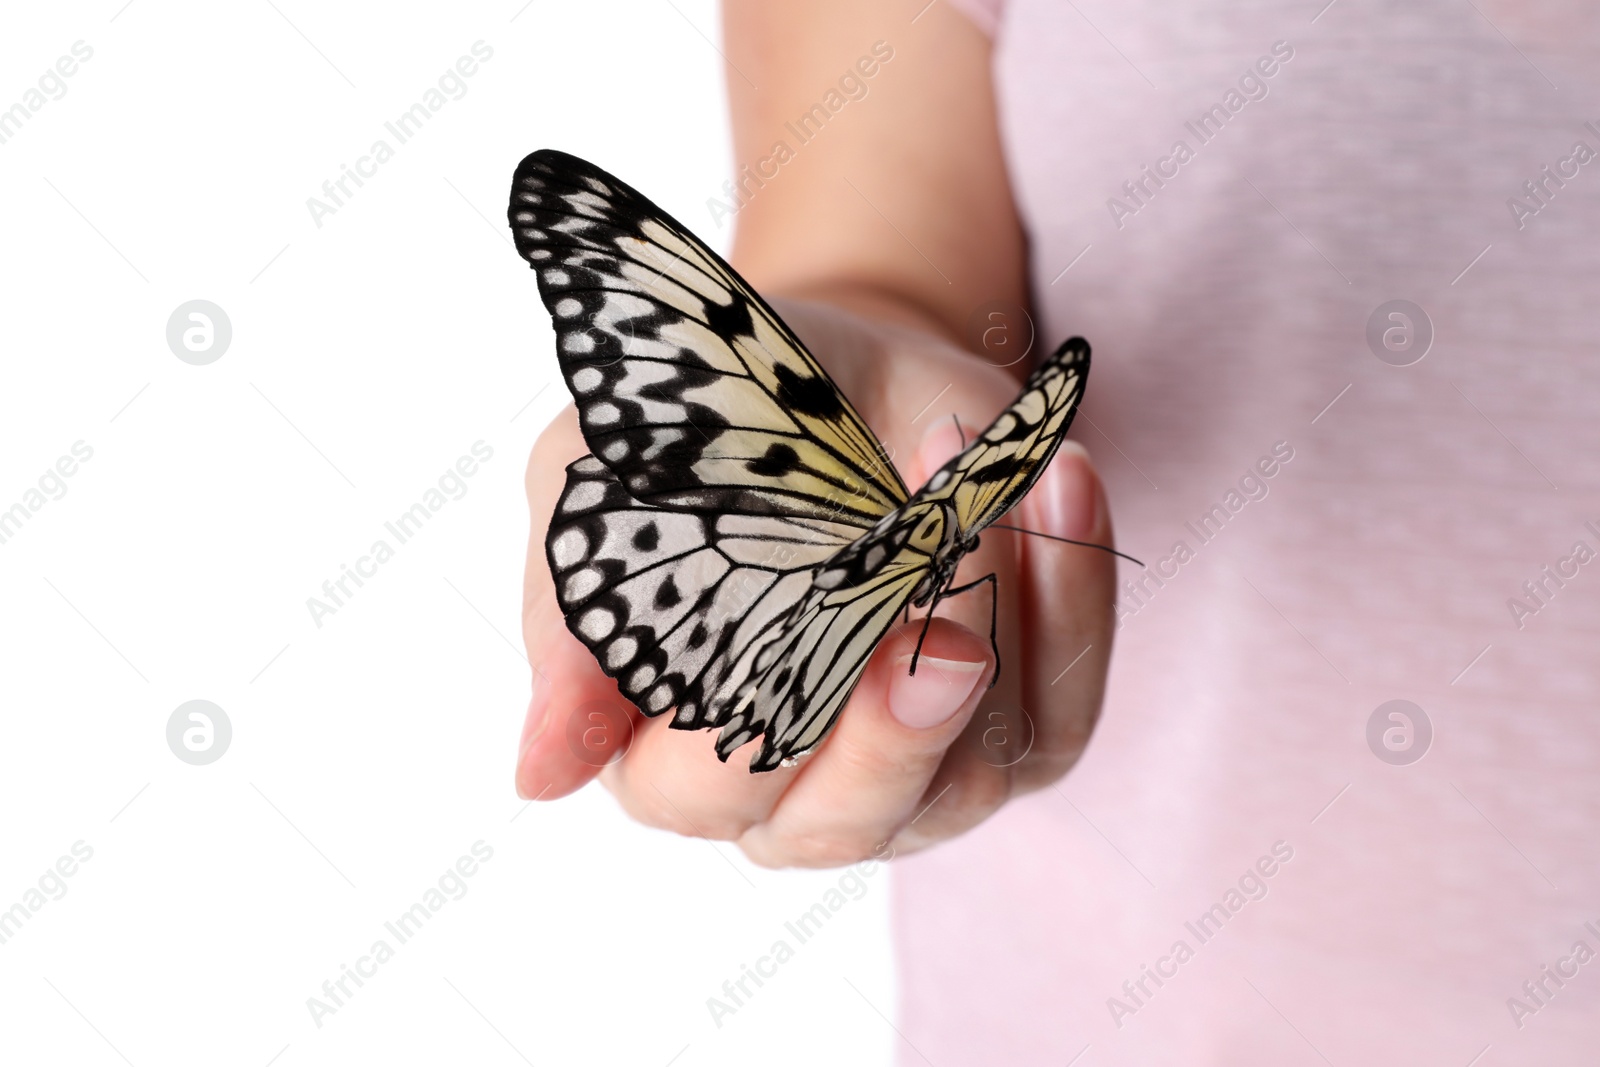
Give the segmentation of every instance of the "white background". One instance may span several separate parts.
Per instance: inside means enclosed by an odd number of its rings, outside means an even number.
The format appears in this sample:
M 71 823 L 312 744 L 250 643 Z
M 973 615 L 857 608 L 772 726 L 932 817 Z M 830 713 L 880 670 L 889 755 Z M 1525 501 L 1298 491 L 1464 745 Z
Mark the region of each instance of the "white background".
M 883 874 L 719 1029 L 705 1006 L 840 877 L 753 869 L 734 850 L 631 826 L 598 786 L 553 805 L 524 806 L 510 784 L 529 677 L 517 630 L 527 526 L 521 472 L 534 436 L 565 400 L 533 277 L 511 248 L 503 216 L 513 166 L 531 149 L 558 146 L 612 169 L 723 249 L 705 205 L 731 171 L 715 8 L 706 0 L 355 5 L 107 0 L 83 5 L 16 5 L 0 37 L 0 109 L 12 106 L 80 39 L 94 55 L 1 149 L 4 389 L 0 389 L 0 511 L 17 503 L 81 439 L 94 454 L 0 549 L 5 706 L 0 754 L 0 910 L 18 903 L 79 840 L 94 854 L 0 949 L 0 1061 L 87 1064 L 601 1063 L 663 1065 L 887 1062 L 895 1041 Z M 494 450 L 466 488 L 319 628 L 306 601 L 353 563 L 478 440 Z M 405 911 L 480 839 L 494 854 L 425 928 L 318 1027 L 306 1005 Z M 231 348 L 207 367 L 180 362 L 166 345 L 168 315 L 192 298 L 218 303 L 233 323 Z M 193 698 L 220 704 L 234 730 L 226 755 L 207 767 L 182 763 L 166 745 L 168 716 Z M 406 145 L 384 131 L 480 39 L 494 54 Z M 317 228 L 305 203 L 382 136 L 396 155 Z

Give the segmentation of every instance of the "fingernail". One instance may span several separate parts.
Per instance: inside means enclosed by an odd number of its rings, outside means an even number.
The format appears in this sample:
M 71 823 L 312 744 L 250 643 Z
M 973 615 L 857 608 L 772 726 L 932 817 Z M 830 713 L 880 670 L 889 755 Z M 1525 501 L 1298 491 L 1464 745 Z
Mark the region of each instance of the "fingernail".
M 1094 475 L 1086 451 L 1075 442 L 1064 442 L 1043 476 L 1043 501 L 1042 516 L 1047 534 L 1077 540 L 1088 538 L 1098 526 L 1098 506 Z
M 527 799 L 521 788 L 523 764 L 529 750 L 546 729 L 549 717 L 548 713 L 551 686 L 547 678 L 542 672 L 536 671 L 519 747 L 517 770 L 518 792 Z
M 890 713 L 903 725 L 918 729 L 932 728 L 948 721 L 962 708 L 978 683 L 986 665 L 982 662 L 953 661 L 923 656 L 918 659 L 915 674 L 909 674 L 912 658 L 909 654 L 895 660 L 888 700 Z

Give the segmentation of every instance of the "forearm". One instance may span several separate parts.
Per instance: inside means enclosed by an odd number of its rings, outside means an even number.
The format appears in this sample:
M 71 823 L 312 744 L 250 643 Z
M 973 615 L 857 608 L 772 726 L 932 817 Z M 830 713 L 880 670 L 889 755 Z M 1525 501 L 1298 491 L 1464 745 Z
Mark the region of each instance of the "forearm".
M 913 24 L 909 8 L 886 0 L 818 0 L 802 4 L 760 0 L 728 0 L 723 10 L 736 164 L 751 169 L 742 183 L 732 258 L 736 267 L 764 293 L 825 301 L 874 318 L 929 331 L 967 346 L 971 315 L 987 301 L 1026 306 L 1025 247 L 1000 152 L 989 66 L 989 43 L 975 27 L 943 5 L 932 7 Z M 834 104 L 825 120 L 812 108 Z

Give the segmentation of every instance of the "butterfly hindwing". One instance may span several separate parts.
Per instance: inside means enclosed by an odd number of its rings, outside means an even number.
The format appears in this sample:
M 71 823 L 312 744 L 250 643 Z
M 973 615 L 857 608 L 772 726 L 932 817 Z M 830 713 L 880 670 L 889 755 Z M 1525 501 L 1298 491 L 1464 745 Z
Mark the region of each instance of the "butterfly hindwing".
M 560 366 L 577 404 L 584 440 L 633 497 L 648 504 L 705 511 L 801 516 L 867 527 L 907 499 L 908 492 L 875 436 L 790 329 L 720 257 L 642 195 L 590 163 L 546 149 L 526 157 L 516 171 L 508 214 L 518 251 L 531 265 L 555 327 Z
M 722 759 L 758 735 L 764 743 L 750 765 L 753 771 L 767 770 L 811 750 L 826 736 L 858 681 L 874 649 L 931 570 L 930 544 L 911 538 L 899 540 L 896 552 L 879 557 L 869 552 L 862 556 L 875 564 L 859 580 L 839 588 L 825 588 L 819 579 L 843 556 L 874 535 L 869 533 L 821 566 L 804 602 L 796 608 L 782 633 L 769 642 L 757 660 L 753 696 L 736 706 L 718 741 L 717 750 Z M 924 524 L 918 515 L 904 515 L 909 508 L 893 513 L 894 526 L 915 528 Z
M 616 679 L 622 692 L 649 716 L 675 708 L 674 724 L 688 729 L 721 724 L 765 643 L 781 635 L 783 622 L 811 589 L 811 571 L 857 536 L 854 527 L 820 520 L 692 512 L 654 507 L 633 499 L 604 464 L 587 455 L 568 466 L 567 482 L 552 519 L 545 547 L 558 601 L 572 632 L 591 650 L 605 673 Z

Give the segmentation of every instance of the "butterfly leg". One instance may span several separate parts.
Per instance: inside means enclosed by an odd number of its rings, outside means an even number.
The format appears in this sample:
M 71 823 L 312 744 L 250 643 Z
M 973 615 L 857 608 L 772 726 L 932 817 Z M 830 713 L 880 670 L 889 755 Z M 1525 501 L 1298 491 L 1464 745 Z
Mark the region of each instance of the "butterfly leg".
M 991 586 L 991 646 L 995 656 L 995 671 L 988 688 L 992 688 L 1000 675 L 1000 658 L 997 641 L 997 616 L 998 582 L 996 573 L 991 573 L 981 578 L 958 587 L 947 588 L 943 597 L 950 597 L 971 590 L 980 585 L 988 582 Z
M 1000 667 L 1000 657 L 997 642 L 997 616 L 998 582 L 996 574 L 992 573 L 982 578 L 958 587 L 948 587 L 930 604 L 924 627 L 915 648 L 909 672 L 914 675 L 923 642 L 926 636 L 935 609 L 940 600 L 972 589 L 988 582 L 992 588 L 991 605 L 991 646 L 995 656 L 996 668 L 988 688 L 992 688 L 999 677 Z
M 929 628 L 940 597 L 936 595 L 928 608 L 923 629 L 920 634 L 910 664 L 908 673 L 914 676 L 920 656 L 920 651 Z M 909 620 L 909 603 L 906 616 Z

